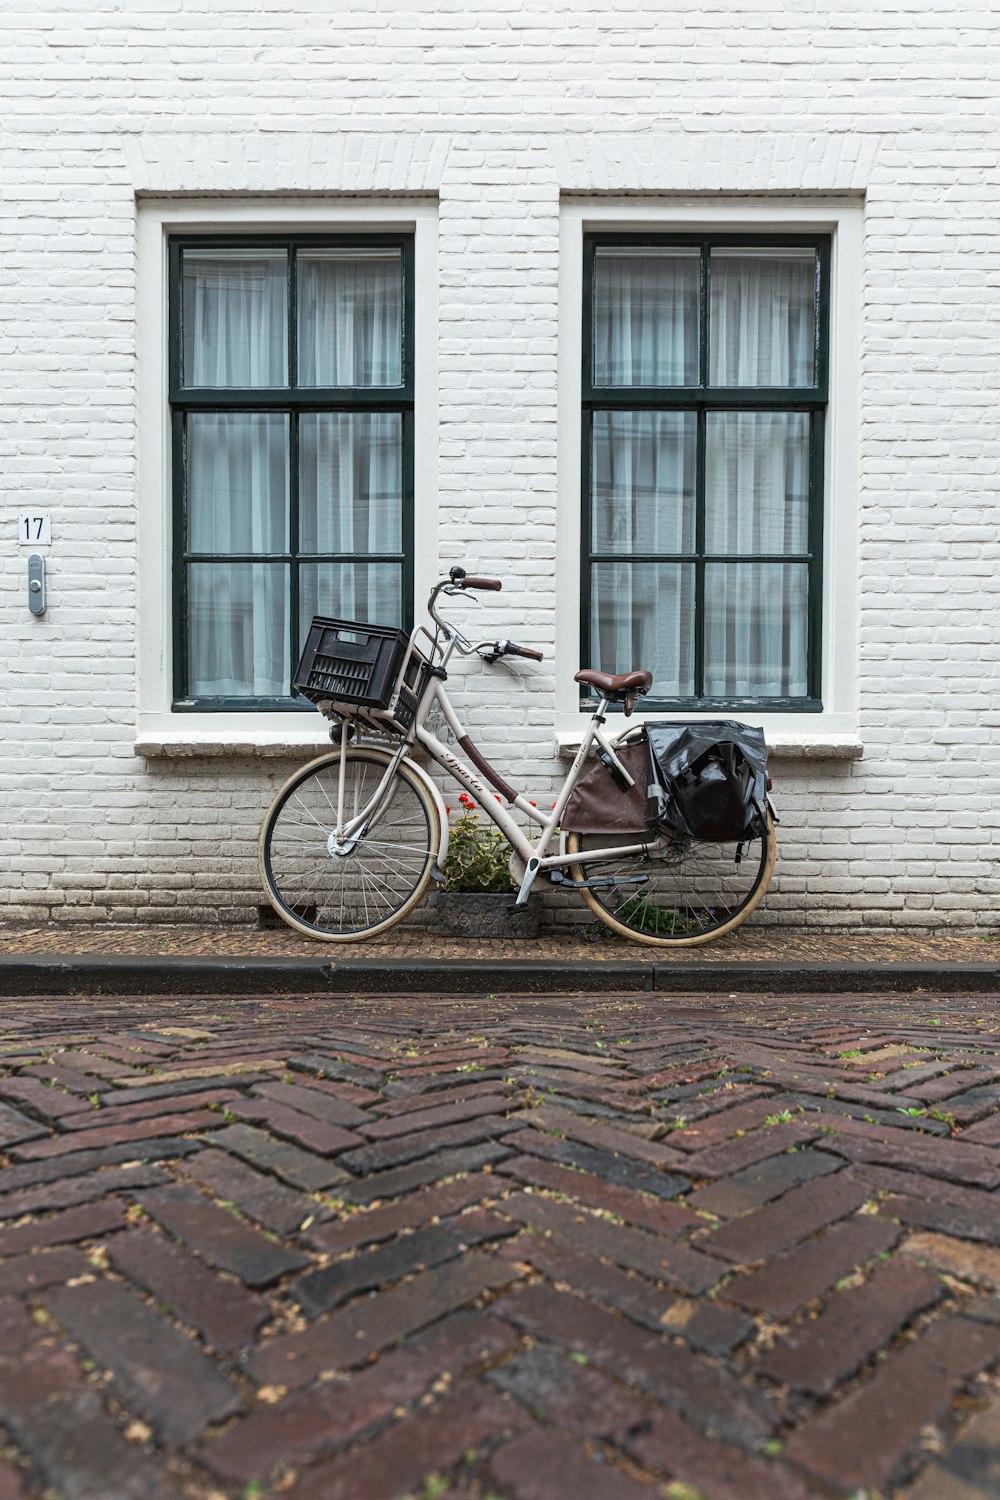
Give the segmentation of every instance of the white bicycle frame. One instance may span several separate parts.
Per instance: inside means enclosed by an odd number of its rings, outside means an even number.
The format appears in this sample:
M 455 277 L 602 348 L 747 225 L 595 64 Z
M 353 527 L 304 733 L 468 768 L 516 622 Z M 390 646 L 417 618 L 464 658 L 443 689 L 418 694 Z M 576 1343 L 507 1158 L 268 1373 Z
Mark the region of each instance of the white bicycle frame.
M 408 748 L 417 743 L 474 798 L 524 862 L 525 872 L 514 905 L 523 906 L 538 875 L 593 861 L 629 855 L 640 856 L 671 842 L 652 833 L 642 841 L 589 852 L 567 853 L 565 832 L 559 835 L 557 852 L 549 853 L 567 803 L 595 743 L 609 756 L 628 788 L 635 784 L 603 730 L 611 697 L 602 696 L 583 734 L 581 743 L 549 814 L 544 814 L 522 793 L 517 791 L 480 755 L 461 723 L 445 689 L 446 667 L 456 649 L 466 656 L 493 649 L 493 642 L 471 643 L 438 615 L 435 606 L 439 592 L 466 593 L 446 579 L 434 588 L 427 606 L 440 634 L 434 637 L 421 625 L 411 635 L 411 648 L 422 635 L 430 644 L 429 658 L 432 666 L 412 724 L 388 762 L 383 776 L 366 805 L 351 817 L 345 817 L 346 756 L 341 759 L 337 803 L 337 826 L 330 838 L 343 850 L 376 823 L 381 809 L 390 803 L 393 774 L 403 762 L 430 788 L 442 812 L 442 798 L 422 768 L 407 755 Z M 426 726 L 433 707 L 438 706 L 452 734 L 488 778 L 504 791 L 508 804 L 541 828 L 534 842 L 528 839 L 497 793 Z M 443 818 L 437 875 L 447 853 L 447 817 Z M 581 883 L 563 877 L 556 883 L 576 889 Z

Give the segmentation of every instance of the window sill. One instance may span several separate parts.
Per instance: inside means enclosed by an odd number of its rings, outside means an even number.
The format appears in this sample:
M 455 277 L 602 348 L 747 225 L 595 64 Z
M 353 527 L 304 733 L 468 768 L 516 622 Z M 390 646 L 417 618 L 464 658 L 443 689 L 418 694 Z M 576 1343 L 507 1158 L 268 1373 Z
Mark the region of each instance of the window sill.
M 297 733 L 293 730 L 188 730 L 152 732 L 138 736 L 133 745 L 134 754 L 145 759 L 205 757 L 309 758 L 331 748 L 329 737 L 311 726 Z
M 853 735 L 829 734 L 796 734 L 784 732 L 769 734 L 765 731 L 769 758 L 775 760 L 859 760 L 864 756 L 863 742 Z M 558 731 L 555 738 L 557 753 L 565 759 L 571 759 L 581 744 L 582 730 Z

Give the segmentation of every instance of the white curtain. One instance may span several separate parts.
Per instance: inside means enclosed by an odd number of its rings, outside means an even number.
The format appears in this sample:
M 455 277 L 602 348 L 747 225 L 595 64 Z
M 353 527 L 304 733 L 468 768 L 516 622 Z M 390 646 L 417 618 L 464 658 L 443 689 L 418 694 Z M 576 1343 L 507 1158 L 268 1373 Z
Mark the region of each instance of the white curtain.
M 198 412 L 186 415 L 186 458 L 188 550 L 217 556 L 221 561 L 189 564 L 189 685 L 195 695 L 248 697 L 281 696 L 287 691 L 290 578 L 285 562 L 224 562 L 225 555 L 283 553 L 289 548 L 290 421 L 286 413 Z M 287 259 L 285 252 L 185 251 L 183 275 L 183 376 L 188 387 L 245 389 L 287 387 Z M 402 431 L 399 413 L 304 413 L 300 419 L 300 552 L 383 552 L 401 549 Z M 370 259 L 311 252 L 300 256 L 298 327 L 300 384 L 354 386 L 401 383 L 401 308 L 399 255 Z M 302 613 L 335 612 L 362 618 L 400 610 L 398 565 L 351 564 L 302 566 Z
M 402 383 L 401 284 L 399 252 L 354 252 L 318 251 L 298 254 L 298 344 L 299 384 L 305 386 L 356 387 L 398 386 Z
M 402 549 L 402 419 L 399 413 L 304 413 L 300 419 L 300 550 L 304 553 L 392 553 Z M 301 569 L 302 591 L 301 607 L 304 621 L 316 613 L 389 624 L 399 620 L 401 609 L 399 564 L 323 564 Z
M 816 260 L 812 250 L 717 250 L 711 256 L 709 383 L 720 386 L 802 388 L 814 383 L 815 284 Z M 709 553 L 802 553 L 808 548 L 809 416 L 804 413 L 733 412 L 709 414 L 706 469 L 706 547 Z M 805 564 L 760 564 L 711 565 L 706 569 L 705 691 L 713 695 L 803 696 L 807 690 L 807 615 L 808 571 Z
M 595 254 L 593 378 L 595 386 L 633 387 L 692 386 L 698 383 L 699 251 L 669 250 L 625 250 L 600 247 Z M 596 552 L 691 552 L 694 544 L 694 426 L 687 414 L 618 411 L 595 414 L 592 459 L 592 550 Z M 591 611 L 592 660 L 603 670 L 618 672 L 646 666 L 656 673 L 660 692 L 677 695 L 693 691 L 689 667 L 693 657 L 693 570 L 686 566 L 602 562 L 593 566 Z
M 796 412 L 712 412 L 707 415 L 706 452 L 706 549 L 709 554 L 801 554 L 808 549 L 809 459 L 809 415 Z M 706 572 L 705 691 L 711 695 L 803 696 L 806 692 L 807 634 L 807 564 L 740 563 L 709 565 Z
M 612 386 L 689 386 L 698 384 L 698 325 L 700 256 L 697 251 L 656 250 L 624 251 L 599 248 L 595 257 L 594 312 L 594 384 Z
M 188 413 L 186 431 L 188 550 L 211 555 L 283 553 L 288 546 L 288 417 L 282 413 Z M 280 696 L 287 687 L 287 565 L 273 562 L 191 563 L 189 573 L 189 630 L 191 691 L 208 696 Z
M 591 544 L 593 553 L 692 554 L 695 543 L 696 418 L 693 413 L 609 411 L 594 414 Z M 693 568 L 677 563 L 647 564 L 604 562 L 595 565 L 593 584 L 594 659 L 604 670 L 619 671 L 644 666 L 656 671 L 660 692 L 676 695 L 692 693 L 694 608 Z
M 706 552 L 731 554 L 804 552 L 807 548 L 809 417 L 802 413 L 710 412 L 706 448 Z M 694 549 L 694 463 L 693 416 L 683 412 L 595 412 L 592 458 L 592 552 L 691 553 Z M 718 251 L 711 256 L 710 384 L 789 388 L 813 383 L 815 255 L 812 251 Z M 706 567 L 705 692 L 714 696 L 802 695 L 806 692 L 807 568 L 805 564 L 733 563 Z M 595 281 L 595 382 L 621 386 L 688 385 L 697 381 L 697 295 L 684 290 L 688 264 L 648 251 L 599 260 Z M 649 667 L 662 694 L 684 696 L 693 692 L 694 570 L 689 564 L 595 563 L 592 584 L 592 659 L 605 671 Z
M 198 252 L 185 251 L 183 266 L 183 314 L 184 384 L 189 387 L 241 388 L 254 387 L 279 387 L 287 384 L 287 258 L 284 251 L 207 250 Z
M 716 250 L 710 259 L 710 331 L 709 384 L 718 386 L 801 387 L 813 385 L 816 259 L 814 250 L 766 251 Z

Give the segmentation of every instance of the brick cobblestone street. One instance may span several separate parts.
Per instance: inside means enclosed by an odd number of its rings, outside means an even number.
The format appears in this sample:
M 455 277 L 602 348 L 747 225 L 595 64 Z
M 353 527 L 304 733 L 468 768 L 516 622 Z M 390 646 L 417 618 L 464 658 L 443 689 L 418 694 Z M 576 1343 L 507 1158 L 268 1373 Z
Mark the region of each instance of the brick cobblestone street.
M 968 1500 L 1000 1494 L 1000 1026 L 994 996 L 652 997 L 648 996 L 80 999 L 6 1001 L 0 1038 L 0 1500 L 265 1500 L 473 1500 L 791 1500 L 843 1496 Z

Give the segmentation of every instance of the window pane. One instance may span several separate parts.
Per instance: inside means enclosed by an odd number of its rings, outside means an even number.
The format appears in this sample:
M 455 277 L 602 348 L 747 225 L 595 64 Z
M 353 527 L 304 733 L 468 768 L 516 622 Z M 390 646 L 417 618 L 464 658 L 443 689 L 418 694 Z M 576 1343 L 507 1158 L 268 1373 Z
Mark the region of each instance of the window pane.
M 188 567 L 188 691 L 193 695 L 239 697 L 288 696 L 291 673 L 288 654 L 288 568 L 286 564 L 226 563 L 193 563 Z
M 780 387 L 814 385 L 815 306 L 817 257 L 814 250 L 716 250 L 710 256 L 710 385 Z
M 288 549 L 288 417 L 276 413 L 190 413 L 186 420 L 186 452 L 188 520 L 188 551 L 205 553 L 280 552 Z
M 694 566 L 686 564 L 600 563 L 592 565 L 591 665 L 598 670 L 617 673 L 646 668 L 654 673 L 654 689 L 657 696 L 687 696 L 693 692 L 694 620 Z
M 807 639 L 808 569 L 806 564 L 707 564 L 706 569 L 705 689 L 708 695 L 805 697 L 807 690 Z
M 183 255 L 183 383 L 189 387 L 273 387 L 287 385 L 287 258 L 284 251 L 248 250 L 184 250 Z
M 329 251 L 300 252 L 298 256 L 298 377 L 300 386 L 357 387 L 402 385 L 402 257 L 399 251 Z
M 809 417 L 807 413 L 717 412 L 707 413 L 706 470 L 706 547 L 709 552 L 747 553 L 804 552 L 808 550 L 809 461 Z
M 645 248 L 623 251 L 609 248 L 596 250 L 594 300 L 594 384 L 609 386 L 689 386 L 698 384 L 698 339 L 699 253 L 694 251 Z
M 402 625 L 402 592 L 401 565 L 393 563 L 339 563 L 302 564 L 300 571 L 300 629 L 303 640 L 313 615 L 321 615 L 338 619 L 388 625 Z
M 402 546 L 402 416 L 398 413 L 325 413 L 301 415 L 300 430 L 300 550 L 304 552 L 399 552 Z
M 696 418 L 694 412 L 615 412 L 596 412 L 593 419 L 592 548 L 594 552 L 644 552 L 677 553 L 693 551 L 695 535 Z

